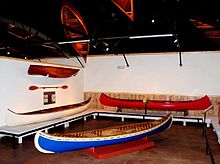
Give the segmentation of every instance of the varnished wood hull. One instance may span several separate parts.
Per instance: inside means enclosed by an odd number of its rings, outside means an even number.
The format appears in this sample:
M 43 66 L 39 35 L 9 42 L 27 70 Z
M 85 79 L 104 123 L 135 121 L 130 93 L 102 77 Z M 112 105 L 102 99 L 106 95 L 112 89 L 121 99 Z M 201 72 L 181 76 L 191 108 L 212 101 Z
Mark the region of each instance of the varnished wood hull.
M 53 78 L 68 78 L 76 75 L 79 71 L 79 69 L 63 67 L 50 66 L 38 65 L 30 65 L 28 69 L 28 74 L 31 75 L 38 75 L 45 76 Z

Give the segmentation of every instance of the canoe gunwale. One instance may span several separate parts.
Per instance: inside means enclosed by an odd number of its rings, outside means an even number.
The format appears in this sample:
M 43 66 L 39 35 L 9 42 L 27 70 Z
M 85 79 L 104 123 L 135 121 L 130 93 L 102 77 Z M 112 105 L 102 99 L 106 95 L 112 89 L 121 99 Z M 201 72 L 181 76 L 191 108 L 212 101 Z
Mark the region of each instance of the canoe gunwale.
M 90 102 L 91 98 L 91 96 L 88 100 L 78 103 L 74 104 L 59 106 L 60 107 L 56 107 L 45 109 L 37 110 L 29 112 L 23 113 L 19 113 L 12 111 L 14 110 L 8 109 L 8 111 L 9 111 L 13 113 L 13 114 L 20 115 L 32 115 L 47 114 L 55 112 L 62 112 L 68 110 L 72 110 L 72 109 L 86 105 Z
M 164 125 L 168 122 L 172 122 L 172 114 L 168 114 L 165 119 L 162 118 L 161 120 L 151 121 L 152 122 L 137 123 L 140 124 L 154 124 L 154 122 L 159 121 L 159 123 L 158 124 L 144 130 L 138 130 L 140 131 L 125 134 L 113 135 L 109 136 L 91 137 L 79 137 L 81 136 L 75 137 L 65 137 L 65 134 L 61 135 L 62 136 L 57 136 L 57 134 L 49 134 L 42 132 L 38 132 L 40 133 L 46 138 L 59 141 L 80 141 L 88 141 L 105 140 L 118 139 L 122 138 L 131 137 L 138 135 L 140 135 L 144 133 L 147 133 L 160 127 Z M 101 128 L 104 129 L 113 129 L 117 127 L 109 127 L 107 128 Z M 125 125 L 121 125 L 124 126 L 128 126 L 137 125 L 137 124 L 136 122 L 135 124 Z M 87 131 L 83 132 L 75 132 L 77 133 L 81 133 L 90 132 L 90 131 Z M 90 130 L 93 131 L 99 130 L 100 129 L 95 129 L 97 130 Z M 170 123 L 170 125 L 167 129 L 172 125 Z M 121 126 L 116 126 L 119 127 Z

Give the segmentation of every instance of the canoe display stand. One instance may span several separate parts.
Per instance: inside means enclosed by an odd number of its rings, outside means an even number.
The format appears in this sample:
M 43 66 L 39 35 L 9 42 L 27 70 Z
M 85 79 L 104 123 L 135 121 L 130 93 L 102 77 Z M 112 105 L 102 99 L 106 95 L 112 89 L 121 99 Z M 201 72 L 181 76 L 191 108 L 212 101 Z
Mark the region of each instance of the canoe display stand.
M 121 122 L 128 118 L 129 119 L 146 119 L 153 120 L 160 119 L 162 116 L 154 114 L 155 115 L 146 115 L 138 113 L 119 113 L 114 110 L 108 109 L 110 110 L 96 109 L 92 109 L 92 108 L 83 112 L 75 114 L 74 115 L 58 119 L 42 122 L 31 124 L 20 126 L 1 126 L 0 129 L 0 134 L 13 137 L 13 147 L 16 148 L 17 143 L 21 144 L 24 137 L 29 136 L 36 133 L 37 131 L 41 130 L 46 132 L 50 129 L 58 127 L 63 125 L 65 128 L 68 127 L 70 122 L 73 122 L 81 119 L 85 121 L 87 120 L 87 117 L 93 117 L 93 119 L 97 119 L 100 117 L 121 118 Z M 202 117 L 179 116 L 174 114 L 173 117 L 173 121 L 182 122 L 184 127 L 185 125 L 186 127 L 186 123 L 195 123 L 204 124 L 203 119 Z M 206 126 L 209 127 L 212 122 L 211 118 L 206 118 Z
M 152 141 L 151 141 L 146 137 L 140 139 L 132 141 L 119 144 L 111 145 L 107 146 L 99 147 L 84 149 L 85 152 L 94 157 L 98 159 L 103 159 L 110 158 L 114 156 L 123 154 L 139 150 L 149 148 L 151 148 L 155 146 L 155 143 Z

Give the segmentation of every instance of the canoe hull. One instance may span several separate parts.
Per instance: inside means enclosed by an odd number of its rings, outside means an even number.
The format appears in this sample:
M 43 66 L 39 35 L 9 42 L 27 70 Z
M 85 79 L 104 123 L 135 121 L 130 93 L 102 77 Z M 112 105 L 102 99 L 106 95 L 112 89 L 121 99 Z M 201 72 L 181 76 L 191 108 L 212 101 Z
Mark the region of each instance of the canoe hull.
M 99 98 L 101 104 L 108 106 L 122 108 L 137 108 L 144 109 L 146 104 L 146 107 L 148 109 L 162 110 L 175 111 L 195 110 L 204 110 L 208 108 L 212 105 L 210 100 L 208 96 L 207 95 L 197 100 L 191 101 L 164 101 L 150 100 L 145 104 L 143 101 L 144 100 L 138 100 L 120 99 L 112 98 L 103 93 L 102 92 Z
M 58 108 L 61 110 L 57 110 L 53 112 L 46 112 L 46 110 L 51 110 L 49 109 L 44 110 L 44 112 L 40 112 L 40 109 L 38 114 L 38 111 L 26 113 L 16 113 L 10 110 L 7 111 L 6 116 L 6 125 L 9 126 L 19 126 L 24 125 L 41 122 L 60 118 L 69 116 L 85 111 L 89 106 L 91 102 L 91 98 L 83 102 L 71 105 L 68 106 L 72 107 L 65 110 L 65 106 L 61 107 Z
M 172 115 L 170 115 L 165 121 L 158 125 L 153 127 L 146 130 L 141 131 L 133 133 L 121 135 L 114 135 L 107 137 L 86 138 L 78 138 L 58 137 L 52 136 L 48 134 L 41 132 L 40 131 L 36 133 L 34 143 L 35 141 L 35 146 L 40 152 L 45 153 L 57 153 L 76 150 L 89 148 L 117 144 L 131 141 L 139 139 L 153 134 L 161 132 L 169 128 L 172 124 Z
M 30 65 L 28 69 L 28 75 L 38 75 L 45 76 L 53 78 L 67 78 L 77 75 L 77 74 L 79 71 L 79 69 L 64 67 L 49 66 L 39 65 Z

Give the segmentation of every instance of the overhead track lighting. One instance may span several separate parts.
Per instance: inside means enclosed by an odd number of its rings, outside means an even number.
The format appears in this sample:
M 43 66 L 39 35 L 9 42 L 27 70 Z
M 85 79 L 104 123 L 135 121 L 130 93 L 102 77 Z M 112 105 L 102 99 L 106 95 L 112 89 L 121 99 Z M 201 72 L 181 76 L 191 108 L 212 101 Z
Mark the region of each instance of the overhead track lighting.
M 151 38 L 164 37 L 171 37 L 175 35 L 172 34 L 162 34 L 158 35 L 150 35 L 136 36 L 130 36 L 129 39 L 136 39 L 147 38 Z
M 42 45 L 49 44 L 53 44 L 55 43 L 60 45 L 67 44 L 81 43 L 88 42 L 94 42 L 94 40 L 97 41 L 111 40 L 122 39 L 139 39 L 156 38 L 173 37 L 175 38 L 174 42 L 177 46 L 179 52 L 180 64 L 178 65 L 182 66 L 182 63 L 181 52 L 179 40 L 177 34 L 169 33 L 165 34 L 162 34 L 148 35 L 130 36 L 125 36 L 113 37 L 97 38 L 98 39 L 91 38 L 93 39 L 81 38 L 67 41 L 53 42 L 42 43 Z M 97 47 L 97 43 L 96 43 L 92 46 L 95 48 Z M 126 61 L 127 65 L 128 67 L 129 65 L 125 57 L 123 53 L 123 55 Z M 109 47 L 107 47 L 106 51 L 109 51 Z
M 110 40 L 114 39 L 112 40 L 119 39 L 137 39 L 152 38 L 170 37 L 172 37 L 176 35 L 169 33 L 171 34 L 167 33 L 169 34 L 163 34 L 151 35 L 147 35 L 131 36 L 125 36 L 115 37 L 111 37 L 97 38 L 96 40 L 100 41 L 105 40 Z M 86 42 L 90 42 L 91 40 L 95 40 L 93 39 L 86 39 L 78 38 L 80 39 L 76 39 L 67 41 L 49 42 L 42 43 L 43 45 L 48 44 L 53 44 L 55 43 L 60 45 L 65 44 L 81 43 Z
M 82 40 L 78 40 L 68 41 L 58 42 L 56 43 L 60 45 L 65 44 L 70 44 L 77 43 L 90 42 L 90 40 L 89 39 L 86 39 Z

